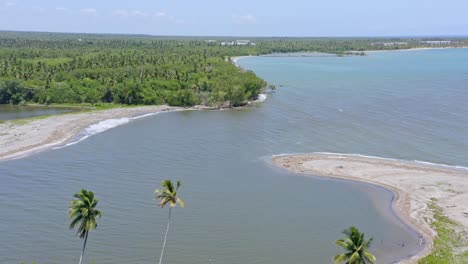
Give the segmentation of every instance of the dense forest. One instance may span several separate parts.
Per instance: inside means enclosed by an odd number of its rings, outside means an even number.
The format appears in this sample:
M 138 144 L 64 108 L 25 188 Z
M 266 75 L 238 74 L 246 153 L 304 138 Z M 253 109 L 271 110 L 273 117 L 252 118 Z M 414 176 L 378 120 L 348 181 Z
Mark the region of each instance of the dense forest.
M 249 38 L 249 42 L 237 45 L 236 38 L 202 37 L 161 37 L 141 35 L 83 34 L 21 32 L 6 32 L 0 32 L 0 104 L 18 104 L 29 103 L 52 104 L 113 103 L 134 105 L 139 104 L 167 104 L 177 106 L 191 106 L 199 104 L 214 106 L 240 106 L 251 100 L 255 100 L 267 84 L 252 72 L 238 68 L 229 61 L 232 56 L 311 51 L 345 55 L 351 51 L 410 48 L 436 45 L 445 47 L 450 46 L 456 47 L 468 45 L 468 40 L 459 38 L 447 40 L 429 39 L 421 39 L 335 38 Z

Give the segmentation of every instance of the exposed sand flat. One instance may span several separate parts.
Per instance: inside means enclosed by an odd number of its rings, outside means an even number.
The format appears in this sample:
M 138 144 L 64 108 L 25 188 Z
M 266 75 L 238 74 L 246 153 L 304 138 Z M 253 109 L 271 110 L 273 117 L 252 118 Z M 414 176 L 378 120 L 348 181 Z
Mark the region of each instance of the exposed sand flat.
M 273 163 L 290 171 L 303 174 L 348 179 L 381 185 L 391 190 L 397 195 L 393 205 L 396 213 L 406 222 L 414 226 L 425 238 L 428 242 L 426 248 L 417 255 L 399 263 L 417 263 L 418 259 L 430 253 L 436 232 L 431 228 L 430 223 L 433 216 L 427 205 L 433 197 L 437 199 L 437 205 L 441 207 L 445 215 L 460 224 L 464 229 L 468 231 L 468 170 L 453 167 L 435 166 L 418 163 L 353 155 L 335 154 L 313 153 L 314 154 L 273 156 Z
M 63 144 L 91 125 L 110 119 L 129 118 L 146 114 L 168 111 L 174 111 L 204 109 L 208 107 L 181 108 L 179 107 L 172 107 L 164 106 L 147 106 L 127 108 L 118 108 L 107 110 L 82 113 L 70 114 L 51 116 L 44 119 L 35 120 L 22 124 L 12 121 L 10 121 L 0 124 L 0 159 L 15 158 L 23 156 L 30 153 L 39 151 Z

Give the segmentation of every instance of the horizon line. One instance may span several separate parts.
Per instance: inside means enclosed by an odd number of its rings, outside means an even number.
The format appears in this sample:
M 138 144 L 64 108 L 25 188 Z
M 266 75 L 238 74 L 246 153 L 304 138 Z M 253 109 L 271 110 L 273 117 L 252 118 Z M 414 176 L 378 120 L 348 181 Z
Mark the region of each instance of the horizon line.
M 468 38 L 468 35 L 402 35 L 350 35 L 320 36 L 307 36 L 305 35 L 301 36 L 273 35 L 269 36 L 241 35 L 181 35 L 177 34 L 171 35 L 161 35 L 146 33 L 120 33 L 98 32 L 74 32 L 52 31 L 45 31 L 23 30 L 4 30 L 0 29 L 0 33 L 5 32 L 30 33 L 60 34 L 71 34 L 94 35 L 109 35 L 132 36 L 162 37 L 217 37 L 215 38 L 224 37 L 239 37 L 262 38 Z

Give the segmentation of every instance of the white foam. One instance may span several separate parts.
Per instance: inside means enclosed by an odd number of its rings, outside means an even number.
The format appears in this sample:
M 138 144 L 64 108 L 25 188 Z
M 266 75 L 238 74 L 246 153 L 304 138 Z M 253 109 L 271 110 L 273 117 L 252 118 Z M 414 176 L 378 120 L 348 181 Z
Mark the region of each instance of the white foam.
M 129 118 L 111 119 L 107 119 L 91 125 L 78 134 L 75 140 L 66 144 L 61 146 L 55 147 L 52 149 L 59 149 L 70 146 L 74 145 L 96 134 L 101 133 L 108 130 L 128 123 L 134 120 L 156 115 L 161 112 L 153 112 L 155 113 L 150 113 L 137 116 Z
M 239 58 L 236 58 L 232 60 L 232 62 L 236 67 L 240 67 L 238 63 Z
M 51 148 L 54 150 L 63 148 L 74 145 L 88 138 L 89 136 L 90 135 L 85 135 L 83 136 L 78 136 L 78 139 L 76 140 L 61 146 Z
M 453 165 L 441 164 L 428 162 L 424 161 L 414 160 L 414 162 L 426 165 L 441 167 L 452 168 L 460 170 L 468 170 L 468 167 Z
M 87 135 L 92 135 L 103 132 L 107 130 L 121 125 L 126 124 L 130 122 L 130 118 L 121 118 L 119 119 L 108 119 L 100 122 L 96 124 L 91 125 L 87 128 L 85 130 Z
M 350 156 L 359 157 L 376 159 L 392 161 L 403 161 L 405 160 L 401 160 L 392 158 L 387 158 L 375 156 L 365 155 L 352 153 L 350 154 L 342 153 L 324 152 L 315 152 L 312 154 L 316 154 L 333 155 L 346 156 Z
M 257 100 L 254 101 L 257 102 L 262 102 L 266 100 L 267 99 L 267 95 L 265 94 L 261 94 L 263 93 L 259 94 Z
M 135 120 L 147 117 L 156 115 L 160 113 L 161 112 L 153 112 L 155 113 L 150 113 L 138 116 L 136 116 L 128 119 L 132 120 Z

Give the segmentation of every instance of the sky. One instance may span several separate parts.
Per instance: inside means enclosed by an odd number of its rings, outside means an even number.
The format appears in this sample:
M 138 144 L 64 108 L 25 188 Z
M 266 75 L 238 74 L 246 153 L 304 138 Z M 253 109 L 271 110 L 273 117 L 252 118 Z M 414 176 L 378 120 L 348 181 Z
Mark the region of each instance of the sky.
M 308 36 L 312 37 L 325 36 L 407 36 L 468 35 L 468 0 L 386 0 L 382 1 L 370 0 L 289 0 L 285 1 L 259 0 L 67 0 L 0 0 L 0 30 L 96 33 L 127 33 L 136 34 L 202 36 Z

